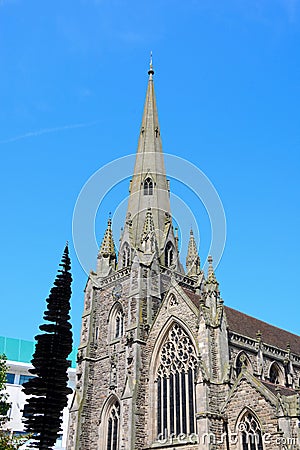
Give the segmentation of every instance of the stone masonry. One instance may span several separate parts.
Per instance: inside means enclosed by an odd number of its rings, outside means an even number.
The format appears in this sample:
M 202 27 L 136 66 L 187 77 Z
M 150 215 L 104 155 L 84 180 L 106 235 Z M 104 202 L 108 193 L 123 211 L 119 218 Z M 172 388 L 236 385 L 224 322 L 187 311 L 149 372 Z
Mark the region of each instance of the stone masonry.
M 169 198 L 169 184 L 166 178 L 153 79 L 154 72 L 151 62 L 147 91 L 127 212 L 118 255 L 116 254 L 110 219 L 98 254 L 96 271 L 91 271 L 86 285 L 80 342 L 77 359 L 77 385 L 70 412 L 67 450 L 144 450 L 148 449 L 215 450 L 255 450 L 300 449 L 299 431 L 300 417 L 299 389 L 300 383 L 300 337 L 225 306 L 221 296 L 211 256 L 207 275 L 202 272 L 196 243 L 191 230 L 185 271 L 179 259 L 178 240 L 173 227 Z

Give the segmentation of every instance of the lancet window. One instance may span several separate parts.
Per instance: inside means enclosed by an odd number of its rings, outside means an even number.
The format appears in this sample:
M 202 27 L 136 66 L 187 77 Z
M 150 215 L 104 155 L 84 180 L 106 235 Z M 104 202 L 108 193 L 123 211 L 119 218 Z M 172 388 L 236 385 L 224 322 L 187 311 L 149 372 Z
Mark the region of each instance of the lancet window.
M 190 339 L 183 329 L 176 323 L 171 329 L 161 351 L 160 362 L 157 372 L 156 382 L 157 386 L 157 437 L 174 435 L 177 436 L 181 433 L 189 435 L 195 432 L 195 374 L 197 359 L 194 347 Z
M 123 313 L 121 309 L 118 309 L 118 310 L 115 316 L 115 338 L 120 338 L 123 334 L 124 322 Z
M 241 434 L 241 450 L 263 450 L 262 435 L 261 429 L 257 420 L 252 413 L 247 411 L 244 415 L 239 423 L 238 428 Z
M 248 358 L 245 353 L 243 353 L 243 352 L 239 354 L 236 359 L 236 367 L 235 365 L 236 371 L 236 376 L 237 376 L 241 373 L 242 369 L 242 368 L 246 368 L 248 371 L 252 372 L 252 367 L 250 362 Z
M 144 181 L 144 195 L 153 195 L 153 182 L 151 178 L 149 177 L 147 177 Z
M 107 430 L 106 450 L 117 450 L 119 445 L 119 431 L 120 425 L 119 427 L 120 417 L 120 405 L 118 401 L 116 400 L 114 404 L 112 406 L 108 417 Z
M 276 363 L 272 363 L 271 368 L 270 366 L 269 378 L 271 383 L 278 384 L 283 384 L 283 375 L 281 371 Z
M 130 249 L 128 244 L 126 243 L 123 248 L 122 255 L 122 263 L 123 267 L 128 267 L 130 264 Z
M 165 249 L 165 265 L 166 267 L 170 267 L 173 263 L 174 259 L 174 251 L 173 246 L 171 242 L 168 242 Z

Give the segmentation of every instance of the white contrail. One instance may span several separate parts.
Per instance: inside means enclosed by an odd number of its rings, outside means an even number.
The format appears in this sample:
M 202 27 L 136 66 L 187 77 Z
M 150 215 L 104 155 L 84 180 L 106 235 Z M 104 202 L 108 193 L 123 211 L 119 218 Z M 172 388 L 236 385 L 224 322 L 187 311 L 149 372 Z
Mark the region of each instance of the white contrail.
M 39 136 L 44 134 L 71 129 L 80 128 L 91 126 L 95 124 L 101 122 L 99 121 L 100 120 L 96 121 L 85 123 L 72 124 L 59 127 L 49 128 L 28 132 L 24 134 L 13 137 L 3 140 L 0 141 L 0 144 L 4 144 L 14 142 L 22 139 Z

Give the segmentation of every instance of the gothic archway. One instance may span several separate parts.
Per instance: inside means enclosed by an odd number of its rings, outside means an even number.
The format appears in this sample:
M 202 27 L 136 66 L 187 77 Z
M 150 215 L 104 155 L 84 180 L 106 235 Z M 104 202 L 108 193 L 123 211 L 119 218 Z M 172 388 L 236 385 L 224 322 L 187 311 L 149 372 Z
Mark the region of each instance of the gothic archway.
M 272 362 L 270 366 L 269 373 L 269 381 L 274 384 L 284 385 L 285 378 L 282 370 L 279 365 L 275 362 Z
M 243 369 L 246 369 L 248 372 L 253 373 L 252 365 L 249 359 L 249 358 L 244 351 L 242 351 L 236 356 L 234 368 L 235 366 L 236 377 L 238 377 Z
M 247 408 L 241 413 L 237 423 L 237 431 L 239 438 L 240 450 L 264 450 L 263 443 L 261 426 L 257 417 L 251 410 Z
M 143 187 L 144 191 L 144 195 L 153 195 L 153 182 L 151 178 L 149 177 L 147 177 L 144 181 Z
M 169 241 L 166 246 L 165 249 L 165 266 L 167 267 L 171 267 L 174 262 L 174 249 L 173 244 Z
M 123 309 L 121 303 L 117 301 L 118 302 L 115 302 L 110 311 L 108 316 L 109 328 L 108 339 L 110 343 L 112 340 L 119 339 L 123 336 L 124 332 L 124 314 Z
M 127 267 L 129 267 L 131 263 L 131 253 L 129 245 L 127 242 L 125 242 L 120 253 L 121 254 L 122 268 Z
M 119 450 L 120 440 L 120 429 L 121 407 L 119 399 L 115 395 L 111 395 L 107 400 L 104 405 L 102 409 L 100 420 L 99 434 L 98 445 L 99 449 L 108 450 Z
M 183 328 L 176 321 L 169 329 L 161 346 L 159 353 L 155 375 L 155 393 L 156 429 L 157 439 L 161 436 L 177 436 L 182 433 L 189 435 L 195 432 L 195 375 L 197 364 L 197 358 L 195 348 L 190 338 Z

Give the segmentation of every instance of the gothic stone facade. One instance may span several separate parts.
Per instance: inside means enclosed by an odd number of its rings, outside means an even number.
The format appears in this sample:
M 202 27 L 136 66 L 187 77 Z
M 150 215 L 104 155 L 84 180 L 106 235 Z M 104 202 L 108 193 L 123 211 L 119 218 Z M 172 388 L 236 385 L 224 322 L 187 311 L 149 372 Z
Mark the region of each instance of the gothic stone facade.
M 169 187 L 165 176 L 162 150 L 153 83 L 153 69 L 150 65 L 148 86 L 135 166 L 131 183 L 127 215 L 117 262 L 110 220 L 99 252 L 96 272 L 91 272 L 86 284 L 80 346 L 78 351 L 76 392 L 71 406 L 67 449 L 72 450 L 140 450 L 153 449 L 252 450 L 300 449 L 299 422 L 300 338 L 292 334 L 225 306 L 220 296 L 219 284 L 215 276 L 211 257 L 207 276 L 201 270 L 196 243 L 191 232 L 185 271 L 180 263 L 169 203 Z

